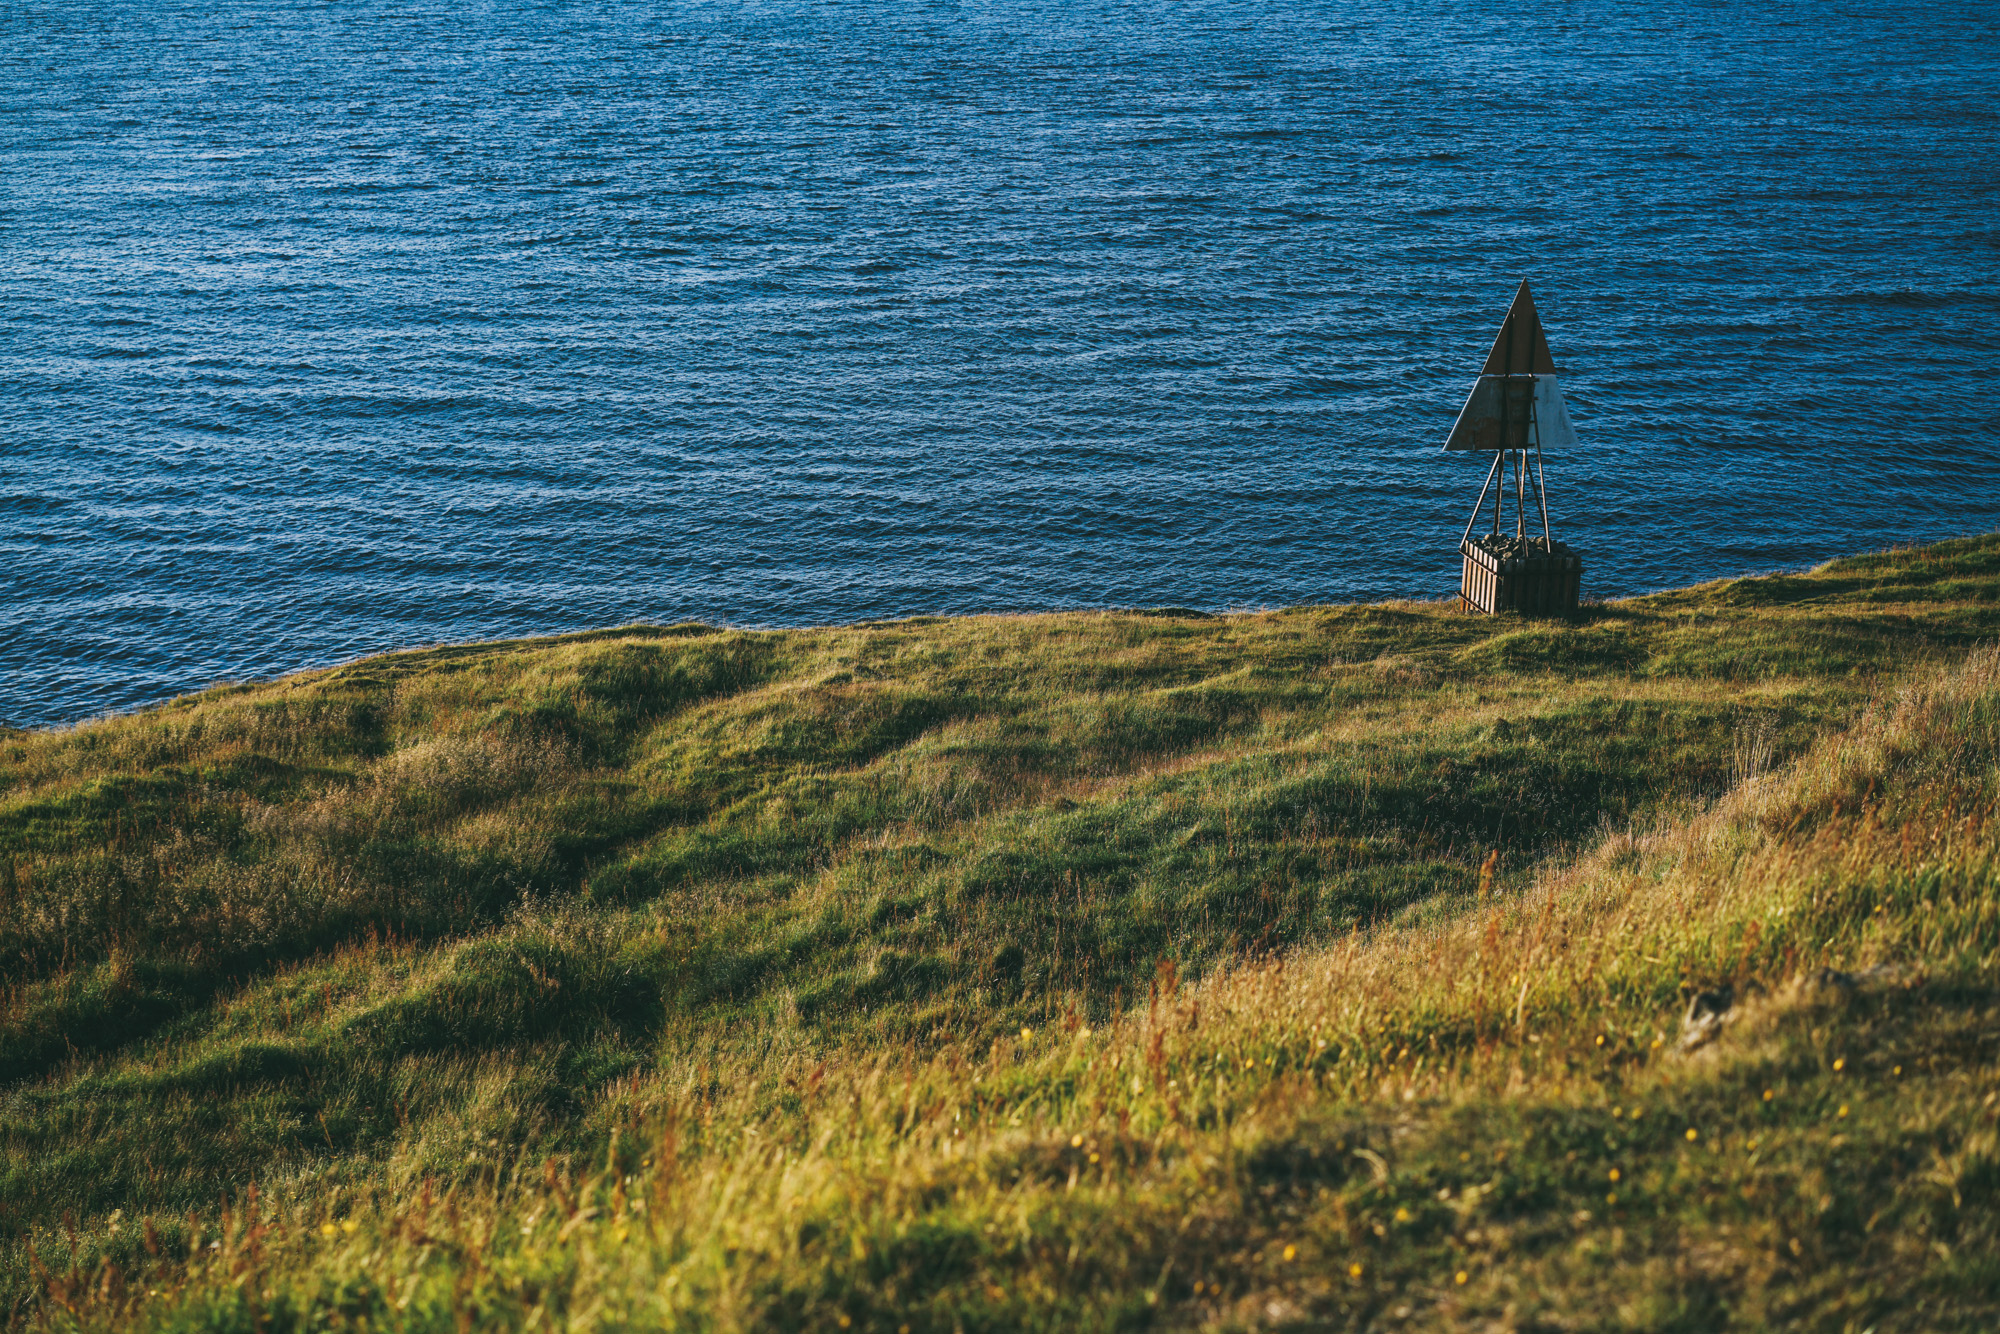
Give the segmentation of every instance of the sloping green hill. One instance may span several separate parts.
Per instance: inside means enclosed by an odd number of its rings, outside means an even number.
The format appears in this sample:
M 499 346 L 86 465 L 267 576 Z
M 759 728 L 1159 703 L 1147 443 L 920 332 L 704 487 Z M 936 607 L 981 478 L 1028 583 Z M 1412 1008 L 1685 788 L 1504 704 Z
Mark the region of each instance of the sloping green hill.
M 1489 620 L 1413 603 L 1212 617 L 1172 612 L 935 620 L 758 634 L 673 626 L 398 654 L 259 686 L 218 689 L 130 717 L 0 739 L 0 883 L 0 1243 L 13 1318 L 59 1325 L 233 1328 L 660 1326 L 922 1330 L 1171 1326 L 1929 1329 L 1994 1327 L 1999 903 L 1990 826 L 1999 742 L 2000 538 L 1979 538 L 1600 606 L 1572 626 Z M 1683 1039 L 1682 1010 L 1698 992 L 1714 1016 Z

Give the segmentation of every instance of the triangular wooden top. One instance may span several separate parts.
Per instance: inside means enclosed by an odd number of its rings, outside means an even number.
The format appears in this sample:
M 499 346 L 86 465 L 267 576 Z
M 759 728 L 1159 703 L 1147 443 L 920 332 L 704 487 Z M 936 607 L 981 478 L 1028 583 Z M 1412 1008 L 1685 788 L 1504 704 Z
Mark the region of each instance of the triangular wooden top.
M 1481 372 L 1485 375 L 1533 374 L 1554 374 L 1556 369 L 1528 285 L 1524 279 L 1518 290 L 1491 352 Z

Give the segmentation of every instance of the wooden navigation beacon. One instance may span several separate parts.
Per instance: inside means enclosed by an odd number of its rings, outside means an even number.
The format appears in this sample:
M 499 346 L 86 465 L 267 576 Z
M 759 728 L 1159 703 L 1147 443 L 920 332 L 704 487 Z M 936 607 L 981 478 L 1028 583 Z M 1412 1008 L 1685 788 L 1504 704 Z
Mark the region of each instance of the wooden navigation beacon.
M 1520 286 L 1490 354 L 1443 448 L 1455 451 L 1491 451 L 1495 457 L 1462 539 L 1461 602 L 1469 609 L 1487 613 L 1511 611 L 1529 615 L 1569 615 L 1577 609 L 1581 568 L 1579 555 L 1551 536 L 1542 462 L 1543 451 L 1575 447 L 1576 439 L 1557 382 L 1555 367 L 1526 281 Z M 1513 463 L 1516 524 L 1512 535 L 1502 531 L 1509 460 Z M 1495 492 L 1491 532 L 1474 538 L 1488 492 Z M 1529 514 L 1539 512 L 1540 537 L 1529 536 Z

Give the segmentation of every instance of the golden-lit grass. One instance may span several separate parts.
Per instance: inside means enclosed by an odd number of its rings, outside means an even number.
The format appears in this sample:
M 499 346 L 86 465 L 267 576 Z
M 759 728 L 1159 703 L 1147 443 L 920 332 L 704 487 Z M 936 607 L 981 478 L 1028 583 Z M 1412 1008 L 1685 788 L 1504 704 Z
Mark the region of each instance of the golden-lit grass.
M 1992 836 L 2000 677 L 1992 651 L 2000 543 L 1985 539 L 1614 605 L 1576 628 L 1498 623 L 1412 606 L 1205 619 L 1067 615 L 747 636 L 656 631 L 383 659 L 60 733 L 12 737 L 3 813 L 13 857 L 1 1225 L 14 1228 L 16 1318 L 62 1325 L 233 1328 L 452 1325 L 963 1330 L 1039 1327 L 1985 1328 L 1995 1323 L 1995 967 L 2000 925 Z M 1685 999 L 1728 989 L 1718 1037 L 1680 1051 Z

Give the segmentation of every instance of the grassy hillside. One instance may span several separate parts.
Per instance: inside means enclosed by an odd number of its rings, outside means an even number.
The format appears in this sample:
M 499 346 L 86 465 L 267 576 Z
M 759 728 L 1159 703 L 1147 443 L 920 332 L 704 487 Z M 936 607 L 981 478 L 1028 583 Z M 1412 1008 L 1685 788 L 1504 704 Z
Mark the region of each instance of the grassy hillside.
M 1604 605 L 1570 626 L 1478 618 L 1427 605 L 971 618 L 753 634 L 682 625 L 398 654 L 59 731 L 0 736 L 0 1297 L 16 1323 L 98 1328 L 1293 1328 L 1976 1329 L 2000 1326 L 2000 895 L 1991 822 L 2000 762 L 2000 542 L 1986 537 Z

